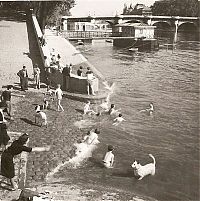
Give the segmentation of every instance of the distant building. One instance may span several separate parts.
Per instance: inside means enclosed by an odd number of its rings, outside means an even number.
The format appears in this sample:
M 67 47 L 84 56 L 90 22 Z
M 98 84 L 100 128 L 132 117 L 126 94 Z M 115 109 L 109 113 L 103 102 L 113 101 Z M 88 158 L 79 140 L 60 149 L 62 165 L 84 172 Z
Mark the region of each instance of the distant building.
M 133 15 L 152 15 L 152 13 L 151 8 L 146 6 L 143 4 L 136 4 L 132 12 Z
M 150 39 L 154 38 L 154 28 L 155 30 L 156 26 L 149 26 L 148 24 L 142 23 L 123 23 L 116 25 L 116 27 L 121 27 L 121 36 L 124 37 L 128 37 L 143 38 Z
M 107 32 L 105 31 L 110 31 L 111 29 L 108 23 L 100 21 L 91 20 L 91 22 L 87 22 L 73 21 L 66 21 L 68 20 L 64 18 L 66 17 L 62 17 L 62 30 L 69 31 L 102 31 Z
M 145 15 L 147 16 L 152 15 L 152 11 L 150 7 L 143 5 L 145 4 L 138 4 L 140 3 L 136 4 L 134 8 L 133 9 L 131 5 L 128 9 L 127 7 L 126 10 L 124 14 L 125 15 Z

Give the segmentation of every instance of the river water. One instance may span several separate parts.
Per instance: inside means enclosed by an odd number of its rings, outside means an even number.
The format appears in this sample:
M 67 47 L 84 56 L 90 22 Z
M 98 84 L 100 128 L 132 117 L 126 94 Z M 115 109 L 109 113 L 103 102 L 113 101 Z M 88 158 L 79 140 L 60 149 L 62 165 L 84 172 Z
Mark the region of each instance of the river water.
M 133 192 L 143 196 L 160 200 L 166 200 L 170 201 L 179 200 L 183 201 L 188 200 L 199 200 L 199 138 L 199 134 L 198 130 L 199 126 L 198 115 L 199 109 L 198 105 L 199 97 L 199 69 L 198 65 L 199 61 L 199 42 L 179 42 L 177 48 L 173 53 L 171 50 L 161 49 L 156 52 L 131 52 L 126 49 L 119 49 L 104 41 L 93 41 L 93 44 L 86 44 L 82 51 L 84 56 L 105 76 L 108 81 L 115 83 L 114 91 L 111 97 L 111 102 L 116 104 L 116 108 L 121 108 L 122 115 L 127 121 L 116 127 L 112 126 L 111 120 L 102 121 L 104 117 L 100 117 L 101 124 L 100 125 L 101 133 L 99 137 L 100 141 L 98 148 L 93 155 L 93 160 L 88 162 L 81 168 L 66 173 L 81 183 L 88 183 L 109 188 L 116 188 L 125 192 Z M 148 153 L 154 154 L 156 161 L 156 176 L 145 177 L 142 181 L 137 181 L 133 176 L 133 171 L 130 166 L 134 159 L 138 159 L 142 165 L 151 162 Z M 115 148 L 114 152 L 115 156 L 115 168 L 105 173 L 99 165 L 97 161 L 101 161 L 108 144 L 112 144 Z M 151 101 L 155 107 L 155 113 L 152 116 L 138 111 L 147 107 Z

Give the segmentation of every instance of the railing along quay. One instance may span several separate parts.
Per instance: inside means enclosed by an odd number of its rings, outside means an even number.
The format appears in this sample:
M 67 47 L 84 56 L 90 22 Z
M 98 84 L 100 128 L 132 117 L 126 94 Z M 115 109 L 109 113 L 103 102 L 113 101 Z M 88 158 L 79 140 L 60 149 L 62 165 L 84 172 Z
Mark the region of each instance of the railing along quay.
M 117 32 L 115 33 L 111 32 L 95 31 L 62 31 L 61 33 L 63 37 L 67 38 L 68 39 L 103 39 L 115 37 L 120 37 L 121 35 L 121 34 Z

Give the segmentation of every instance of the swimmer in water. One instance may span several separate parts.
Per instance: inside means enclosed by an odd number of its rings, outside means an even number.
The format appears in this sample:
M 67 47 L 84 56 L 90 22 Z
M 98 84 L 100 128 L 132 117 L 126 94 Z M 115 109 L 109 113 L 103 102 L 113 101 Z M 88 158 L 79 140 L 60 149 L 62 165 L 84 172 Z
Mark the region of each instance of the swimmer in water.
M 144 110 L 139 111 L 141 112 L 147 112 L 151 115 L 152 115 L 154 111 L 154 107 L 153 103 L 150 103 L 149 106 L 150 107 Z
M 84 142 L 88 144 L 89 145 L 94 144 L 92 145 L 97 144 L 99 143 L 98 137 L 98 134 L 100 134 L 100 130 L 96 129 L 94 130 L 96 131 L 90 131 L 86 137 L 85 136 Z
M 111 115 L 116 115 L 119 111 L 121 109 L 116 110 L 115 107 L 114 103 L 113 105 L 112 103 L 111 106 L 108 112 L 110 116 Z
M 118 117 L 116 117 L 113 121 L 115 122 L 111 125 L 118 126 L 122 121 L 126 121 L 122 116 L 122 114 L 119 114 Z

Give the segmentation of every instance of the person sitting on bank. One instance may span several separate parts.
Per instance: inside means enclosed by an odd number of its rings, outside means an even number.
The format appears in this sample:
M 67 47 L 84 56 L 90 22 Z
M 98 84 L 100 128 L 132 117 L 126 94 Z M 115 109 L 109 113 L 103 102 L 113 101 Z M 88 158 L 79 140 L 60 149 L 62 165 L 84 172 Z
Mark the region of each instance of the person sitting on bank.
M 88 102 L 86 103 L 83 110 L 84 114 L 83 115 L 89 114 L 87 115 L 96 114 L 97 114 L 94 110 L 90 109 L 90 101 L 86 101 Z
M 14 181 L 15 171 L 13 158 L 17 155 L 22 153 L 23 151 L 28 152 L 36 152 L 49 151 L 50 149 L 50 147 L 36 147 L 32 148 L 27 146 L 29 141 L 29 135 L 26 133 L 22 135 L 16 140 L 2 153 L 1 160 L 1 175 L 5 177 L 5 179 L 9 179 L 11 184 L 11 190 L 16 190 L 17 188 L 15 185 Z
M 77 75 L 79 76 L 83 76 L 83 67 L 81 65 L 77 71 Z
M 89 96 L 91 91 L 92 96 L 93 95 L 97 95 L 94 93 L 94 88 L 93 84 L 94 86 L 93 82 L 95 78 L 95 76 L 94 76 L 92 71 L 91 71 L 89 67 L 88 66 L 86 74 L 87 78 L 87 83 L 88 81 L 87 86 L 87 92 Z

